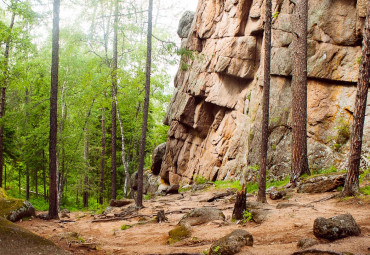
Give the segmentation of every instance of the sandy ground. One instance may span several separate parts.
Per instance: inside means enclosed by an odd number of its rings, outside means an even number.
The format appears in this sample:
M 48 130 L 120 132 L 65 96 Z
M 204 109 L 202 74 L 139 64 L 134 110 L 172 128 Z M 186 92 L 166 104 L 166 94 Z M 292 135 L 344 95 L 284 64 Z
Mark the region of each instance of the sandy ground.
M 46 221 L 35 219 L 18 223 L 20 225 L 44 237 L 51 239 L 59 246 L 76 254 L 162 254 L 186 252 L 191 253 L 201 253 L 209 248 L 213 242 L 234 230 L 239 228 L 249 231 L 254 237 L 254 247 L 245 247 L 238 254 L 264 255 L 271 254 L 290 254 L 299 250 L 296 243 L 303 238 L 315 238 L 313 234 L 313 223 L 316 217 L 327 217 L 347 213 L 351 213 L 361 228 L 361 236 L 347 238 L 331 242 L 321 240 L 319 244 L 312 247 L 317 249 L 344 252 L 351 252 L 355 254 L 370 254 L 370 202 L 361 200 L 353 200 L 341 201 L 337 198 L 324 201 L 314 202 L 330 196 L 334 193 L 312 194 L 300 194 L 294 193 L 289 200 L 272 201 L 268 200 L 269 204 L 275 207 L 278 203 L 287 202 L 311 205 L 311 207 L 293 207 L 281 209 L 273 209 L 267 221 L 261 224 L 250 222 L 243 225 L 238 225 L 230 220 L 233 208 L 233 203 L 229 196 L 209 203 L 210 202 L 200 202 L 217 191 L 210 190 L 205 192 L 198 192 L 194 193 L 190 191 L 183 194 L 166 196 L 144 201 L 145 208 L 139 211 L 138 215 L 146 215 L 148 219 L 154 215 L 160 210 L 164 210 L 169 220 L 169 223 L 149 223 L 135 226 L 126 230 L 121 230 L 122 224 L 131 225 L 137 223 L 140 217 L 132 218 L 125 221 L 99 222 L 93 223 L 94 216 L 81 212 L 71 213 L 71 219 L 76 222 L 62 223 L 55 221 Z M 204 207 L 209 206 L 221 209 L 227 217 L 227 223 L 217 221 L 202 225 L 192 227 L 192 237 L 171 245 L 167 244 L 168 232 L 175 227 L 183 215 L 192 208 Z M 66 232 L 76 232 L 85 243 L 97 243 L 97 250 L 89 250 L 70 243 L 70 239 L 64 237 Z M 254 201 L 256 197 L 249 197 L 248 201 Z

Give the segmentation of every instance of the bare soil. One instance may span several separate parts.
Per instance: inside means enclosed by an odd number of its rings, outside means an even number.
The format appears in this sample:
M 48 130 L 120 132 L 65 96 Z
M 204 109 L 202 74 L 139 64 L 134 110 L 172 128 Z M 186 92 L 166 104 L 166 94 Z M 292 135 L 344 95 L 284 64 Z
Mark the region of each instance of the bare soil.
M 320 244 L 316 245 L 311 248 L 341 252 L 350 252 L 356 254 L 370 254 L 370 203 L 368 198 L 360 200 L 356 199 L 342 200 L 335 198 L 327 200 L 317 201 L 331 196 L 335 193 L 311 194 L 305 194 L 293 193 L 288 200 L 268 201 L 275 208 L 277 204 L 282 202 L 296 203 L 309 206 L 307 207 L 299 207 L 295 206 L 282 209 L 273 209 L 268 219 L 260 225 L 250 221 L 243 225 L 230 221 L 234 202 L 231 196 L 216 200 L 212 202 L 202 202 L 218 191 L 209 190 L 201 192 L 186 192 L 181 194 L 158 197 L 151 200 L 144 201 L 144 208 L 137 212 L 137 216 L 126 220 L 106 222 L 92 222 L 97 216 L 84 212 L 74 212 L 70 214 L 70 219 L 76 222 L 45 221 L 40 219 L 34 219 L 17 223 L 37 234 L 52 240 L 58 246 L 75 254 L 158 254 L 181 253 L 201 253 L 209 248 L 213 242 L 234 230 L 240 228 L 248 231 L 253 235 L 254 241 L 253 247 L 245 247 L 237 254 L 265 255 L 270 254 L 291 254 L 299 250 L 296 245 L 301 238 L 315 238 L 313 234 L 313 222 L 318 217 L 330 217 L 341 214 L 351 213 L 361 228 L 361 235 L 357 237 L 351 237 L 331 242 L 320 240 Z M 192 209 L 206 206 L 220 208 L 226 216 L 226 223 L 217 221 L 198 226 L 193 226 L 191 237 L 171 245 L 167 244 L 168 232 L 175 227 L 183 215 Z M 164 210 L 169 220 L 169 223 L 157 223 L 151 222 L 134 226 L 126 230 L 121 230 L 122 225 L 133 225 L 144 219 L 151 219 L 160 210 Z M 81 246 L 83 242 L 88 245 L 97 246 L 96 250 Z M 76 232 L 80 238 L 70 238 L 71 232 Z M 248 197 L 248 201 L 255 201 L 255 197 Z

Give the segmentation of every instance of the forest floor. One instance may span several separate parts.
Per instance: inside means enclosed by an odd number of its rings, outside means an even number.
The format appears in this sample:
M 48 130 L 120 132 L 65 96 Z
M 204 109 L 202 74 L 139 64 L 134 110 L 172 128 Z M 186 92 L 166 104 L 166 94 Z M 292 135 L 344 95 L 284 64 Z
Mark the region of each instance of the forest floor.
M 75 222 L 46 221 L 36 218 L 17 223 L 35 233 L 51 240 L 61 247 L 75 254 L 157 254 L 180 253 L 202 253 L 209 248 L 213 242 L 236 229 L 244 229 L 251 233 L 254 239 L 254 247 L 244 247 L 239 254 L 265 255 L 270 254 L 291 254 L 298 251 L 297 242 L 303 238 L 315 238 L 313 234 L 313 222 L 318 217 L 329 217 L 340 214 L 351 213 L 361 228 L 361 235 L 357 237 L 350 237 L 332 242 L 324 241 L 310 248 L 343 252 L 350 252 L 356 254 L 370 254 L 370 201 L 368 197 L 362 200 L 354 199 L 341 200 L 337 198 L 322 200 L 331 196 L 335 193 L 309 194 L 293 193 L 288 200 L 279 200 L 275 201 L 268 199 L 268 203 L 276 208 L 277 204 L 282 202 L 299 203 L 308 207 L 299 207 L 295 206 L 282 209 L 273 209 L 267 220 L 261 224 L 251 222 L 241 225 L 231 221 L 231 217 L 234 203 L 230 196 L 211 202 L 203 202 L 220 190 L 209 189 L 211 190 L 194 192 L 189 191 L 182 194 L 170 195 L 143 201 L 145 208 L 139 211 L 137 216 L 126 220 L 102 222 L 92 222 L 95 216 L 85 212 L 72 212 L 69 219 Z M 175 227 L 184 214 L 194 208 L 206 207 L 205 206 L 218 208 L 226 215 L 226 223 L 216 221 L 206 224 L 192 227 L 192 233 L 191 237 L 171 245 L 167 244 L 168 232 Z M 143 218 L 150 219 L 160 210 L 164 210 L 169 221 L 168 223 L 157 223 L 151 222 L 146 224 L 136 225 L 126 230 L 121 230 L 121 225 L 133 225 Z M 97 244 L 97 250 L 89 250 L 73 243 L 69 237 L 72 233 L 78 233 L 78 240 L 87 243 Z M 248 201 L 255 201 L 256 197 L 248 197 Z

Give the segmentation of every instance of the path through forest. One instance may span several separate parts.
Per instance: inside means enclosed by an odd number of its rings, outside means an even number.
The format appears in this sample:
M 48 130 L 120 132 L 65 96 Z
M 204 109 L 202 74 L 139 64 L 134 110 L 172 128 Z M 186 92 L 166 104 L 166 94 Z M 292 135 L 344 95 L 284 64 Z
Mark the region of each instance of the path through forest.
M 360 226 L 362 232 L 360 237 L 351 237 L 329 243 L 324 241 L 312 248 L 345 252 L 351 252 L 357 254 L 370 254 L 370 201 L 332 199 L 315 202 L 332 195 L 334 193 L 312 194 L 301 194 L 295 193 L 287 200 L 274 201 L 268 200 L 269 204 L 276 208 L 277 203 L 287 202 L 308 205 L 304 207 L 295 206 L 281 209 L 273 209 L 267 221 L 261 224 L 250 222 L 240 226 L 230 220 L 233 208 L 232 195 L 210 202 L 204 202 L 218 191 L 212 190 L 204 191 L 193 192 L 189 191 L 182 194 L 169 195 L 144 201 L 145 208 L 138 212 L 140 216 L 123 221 L 99 222 L 93 223 L 94 216 L 88 213 L 76 212 L 70 214 L 71 219 L 76 222 L 61 223 L 57 221 L 46 221 L 39 219 L 34 219 L 17 223 L 20 225 L 42 236 L 50 239 L 63 248 L 72 251 L 76 254 L 164 254 L 177 252 L 200 253 L 209 248 L 214 241 L 236 229 L 240 228 L 249 231 L 254 237 L 254 247 L 244 247 L 240 254 L 266 255 L 271 254 L 291 254 L 298 250 L 297 243 L 301 238 L 314 238 L 313 231 L 313 222 L 316 217 L 329 217 L 340 214 L 351 213 Z M 168 232 L 175 227 L 182 216 L 193 208 L 197 208 L 207 206 L 222 209 L 227 219 L 226 223 L 216 221 L 206 224 L 192 227 L 192 237 L 171 245 L 167 244 Z M 160 210 L 165 210 L 169 223 L 149 223 L 135 226 L 125 230 L 121 230 L 121 225 L 132 225 L 141 220 L 149 219 Z M 78 233 L 79 239 L 87 243 L 97 244 L 97 250 L 89 250 L 73 243 L 69 237 L 72 232 Z M 256 197 L 248 197 L 248 201 L 255 201 Z

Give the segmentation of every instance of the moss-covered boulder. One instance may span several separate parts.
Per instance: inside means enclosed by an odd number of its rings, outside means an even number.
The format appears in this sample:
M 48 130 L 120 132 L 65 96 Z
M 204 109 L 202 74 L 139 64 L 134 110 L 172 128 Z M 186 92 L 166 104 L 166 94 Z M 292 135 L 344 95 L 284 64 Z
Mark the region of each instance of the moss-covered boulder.
M 25 217 L 28 217 L 35 216 L 35 210 L 31 203 L 29 201 L 25 200 L 12 198 L 8 196 L 3 188 L 0 188 L 0 217 L 3 217 L 13 222 L 17 221 Z
M 36 235 L 25 229 L 1 217 L 0 218 L 0 253 L 3 254 L 13 255 L 17 254 L 40 255 L 48 255 L 50 254 L 61 255 L 70 254 L 63 250 L 58 247 L 51 241 Z
M 189 225 L 182 225 L 178 227 L 169 231 L 169 235 L 168 244 L 172 244 L 179 241 L 187 238 L 191 236 L 191 230 Z

